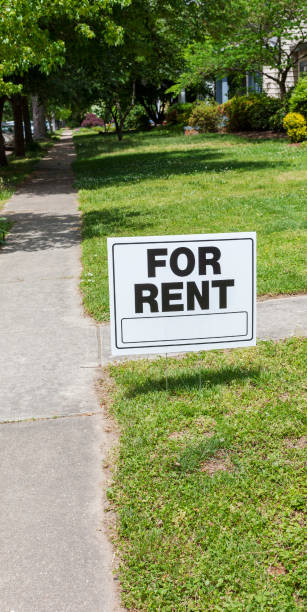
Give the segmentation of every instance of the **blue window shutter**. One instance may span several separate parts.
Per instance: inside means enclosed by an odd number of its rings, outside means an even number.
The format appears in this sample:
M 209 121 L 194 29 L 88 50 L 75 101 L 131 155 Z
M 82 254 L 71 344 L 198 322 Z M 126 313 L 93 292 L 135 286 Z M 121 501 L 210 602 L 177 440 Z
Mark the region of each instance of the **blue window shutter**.
M 220 105 L 228 100 L 228 90 L 229 92 L 227 76 L 222 79 L 217 79 L 216 82 L 216 100 Z

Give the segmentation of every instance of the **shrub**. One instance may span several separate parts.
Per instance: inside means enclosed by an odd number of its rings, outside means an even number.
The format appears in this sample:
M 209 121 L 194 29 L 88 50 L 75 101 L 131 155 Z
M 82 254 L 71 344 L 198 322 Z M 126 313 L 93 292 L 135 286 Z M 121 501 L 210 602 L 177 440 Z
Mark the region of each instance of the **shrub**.
M 270 129 L 270 121 L 271 117 L 275 114 L 281 109 L 282 105 L 282 101 L 278 98 L 269 97 L 265 94 L 256 94 L 252 96 L 252 103 L 249 108 L 248 114 L 252 130 L 266 130 Z
M 147 130 L 150 128 L 149 119 L 142 105 L 136 104 L 131 110 L 125 122 L 125 129 L 132 130 Z
M 174 104 L 170 106 L 166 114 L 167 125 L 187 125 L 189 120 L 190 115 L 194 105 L 193 103 L 186 103 L 184 104 Z
M 97 127 L 102 127 L 105 125 L 104 124 L 103 120 L 93 113 L 87 113 L 84 119 L 81 124 L 81 127 L 94 127 L 99 126 Z
M 248 115 L 248 108 L 251 103 L 247 96 L 235 96 L 222 105 L 223 106 L 223 110 L 228 120 L 227 125 L 227 130 L 231 132 L 234 131 L 247 130 L 251 129 L 249 120 Z
M 289 110 L 292 112 L 301 113 L 304 117 L 307 122 L 307 75 L 300 78 L 298 82 L 291 95 L 289 105 Z
M 67 126 L 72 129 L 79 128 L 80 126 L 80 121 L 79 121 L 75 119 L 69 119 L 66 123 Z
M 191 114 L 189 118 L 189 125 L 199 127 L 201 133 L 212 132 L 217 132 L 221 126 L 222 118 L 222 111 L 220 106 L 216 104 L 209 104 L 205 102 L 199 102 L 193 109 Z
M 300 142 L 307 138 L 307 127 L 305 119 L 303 115 L 299 113 L 291 113 L 291 112 L 286 115 L 283 122 L 283 125 L 286 130 L 288 136 L 292 142 Z
M 265 94 L 255 94 L 240 96 L 235 96 L 227 102 L 223 104 L 223 109 L 228 119 L 227 127 L 228 131 L 266 130 L 271 128 L 270 120 L 272 116 L 278 112 L 282 106 L 282 102 L 277 98 L 270 97 Z
M 277 111 L 270 117 L 269 122 L 269 126 L 271 130 L 278 132 L 284 131 L 283 122 L 285 117 L 289 111 L 289 106 L 290 92 L 288 92 L 279 103 L 280 105 Z

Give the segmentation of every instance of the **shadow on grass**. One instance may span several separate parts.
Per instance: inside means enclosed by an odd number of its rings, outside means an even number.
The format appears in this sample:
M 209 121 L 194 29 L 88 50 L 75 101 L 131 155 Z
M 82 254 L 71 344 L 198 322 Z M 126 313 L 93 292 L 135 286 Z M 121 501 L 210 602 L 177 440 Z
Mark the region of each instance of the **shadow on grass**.
M 137 211 L 127 207 L 113 207 L 102 211 L 96 210 L 89 212 L 83 213 L 82 234 L 83 239 L 88 239 L 98 237 L 104 237 L 113 234 L 124 234 L 131 230 L 134 235 L 141 232 L 155 225 L 155 220 L 152 219 L 152 211 L 149 209 Z
M 258 378 L 260 374 L 260 368 L 243 368 L 233 367 L 221 368 L 220 370 L 206 369 L 199 367 L 195 367 L 194 373 L 172 374 L 167 374 L 167 385 L 169 391 L 184 391 L 221 386 L 227 386 L 236 380 L 237 382 L 248 379 L 252 381 Z M 143 382 L 135 384 L 133 383 L 127 385 L 125 396 L 129 399 L 141 395 L 158 391 L 166 391 L 166 369 L 165 373 L 162 377 L 154 378 L 148 377 Z
M 97 158 L 76 161 L 73 166 L 77 172 L 77 185 L 78 189 L 95 190 L 100 187 L 104 187 L 139 183 L 144 180 L 155 180 L 161 178 L 166 179 L 187 174 L 210 173 L 222 173 L 230 170 L 235 171 L 249 172 L 263 170 L 279 169 L 286 164 L 280 161 L 256 160 L 238 160 L 229 158 L 229 149 L 224 152 L 219 149 L 208 149 L 204 148 L 192 148 L 188 150 L 177 150 L 160 152 L 156 151 L 116 154 L 109 157 Z
M 122 151 L 127 148 L 144 146 L 146 139 L 150 132 L 141 133 L 139 132 L 130 132 L 124 133 L 124 137 L 122 141 L 119 141 L 113 132 L 106 133 L 104 132 L 93 134 L 75 134 L 74 143 L 80 156 L 86 156 L 97 155 L 118 151 Z

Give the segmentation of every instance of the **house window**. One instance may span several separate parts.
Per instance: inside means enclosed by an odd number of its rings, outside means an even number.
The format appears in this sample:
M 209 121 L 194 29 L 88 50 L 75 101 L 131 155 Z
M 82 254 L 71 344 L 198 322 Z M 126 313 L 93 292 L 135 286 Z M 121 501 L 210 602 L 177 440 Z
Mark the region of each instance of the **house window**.
M 299 62 L 299 72 L 300 76 L 304 76 L 302 75 L 307 74 L 307 60 L 304 60 Z
M 254 72 L 256 73 L 247 73 L 246 76 L 246 91 L 247 95 L 250 92 L 261 93 L 261 76 L 259 72 Z

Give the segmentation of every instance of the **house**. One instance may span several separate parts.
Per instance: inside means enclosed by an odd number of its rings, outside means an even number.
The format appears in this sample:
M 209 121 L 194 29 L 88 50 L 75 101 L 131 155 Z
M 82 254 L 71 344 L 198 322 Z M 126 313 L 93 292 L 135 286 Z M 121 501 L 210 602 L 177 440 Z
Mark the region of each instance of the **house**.
M 307 43 L 293 40 L 291 42 L 287 41 L 283 47 L 283 53 L 291 57 L 293 65 L 290 69 L 287 75 L 285 85 L 287 91 L 293 87 L 297 82 L 300 75 L 307 74 Z M 273 97 L 280 97 L 280 91 L 278 83 L 274 80 L 277 75 L 277 69 L 264 66 L 262 73 L 247 73 L 242 84 L 242 92 L 248 93 L 252 91 L 257 92 L 264 92 Z M 227 101 L 230 96 L 230 78 L 216 79 L 216 101 L 221 104 Z

